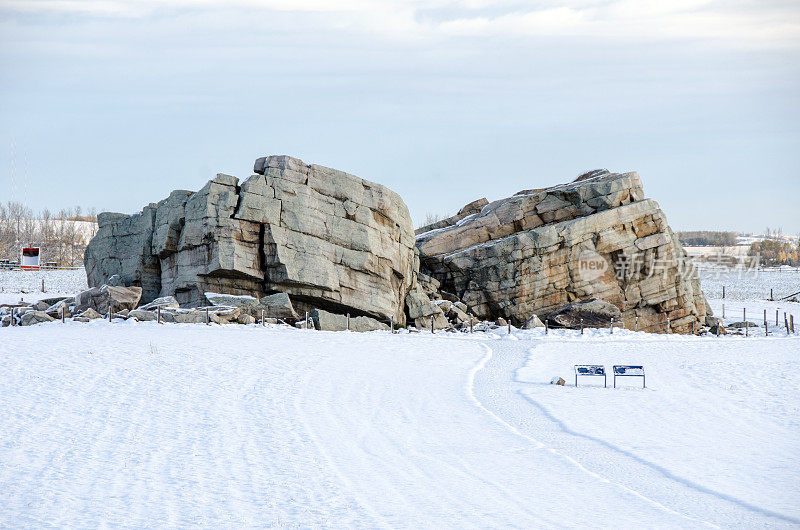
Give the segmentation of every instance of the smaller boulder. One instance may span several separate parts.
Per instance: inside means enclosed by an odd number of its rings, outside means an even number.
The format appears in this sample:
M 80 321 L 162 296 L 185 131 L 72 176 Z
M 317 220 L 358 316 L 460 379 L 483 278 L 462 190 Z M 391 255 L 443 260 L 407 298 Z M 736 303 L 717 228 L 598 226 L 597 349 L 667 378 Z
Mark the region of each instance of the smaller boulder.
M 498 326 L 499 327 L 505 327 L 509 324 L 508 323 L 503 317 L 498 317 L 494 324 Z
M 536 314 L 532 314 L 522 325 L 521 329 L 526 330 L 545 327 L 545 326 Z
M 560 386 L 565 386 L 566 381 L 561 377 L 557 376 L 553 378 L 552 378 L 550 382 L 550 384 L 552 384 Z
M 277 293 L 260 298 L 255 309 L 259 312 L 256 316 L 259 320 L 261 317 L 260 310 L 264 310 L 265 317 L 272 318 L 297 321 L 300 317 L 297 314 L 287 293 Z
M 706 316 L 705 319 L 705 325 L 709 327 L 712 327 L 718 325 L 721 321 L 718 317 L 710 316 Z
M 220 306 L 234 307 L 251 308 L 256 306 L 260 303 L 258 299 L 249 295 L 236 295 L 206 292 L 205 297 L 211 305 Z
M 87 317 L 79 316 L 74 316 L 72 320 L 74 321 L 86 323 L 90 321 L 91 320 Z
M 130 287 L 118 286 L 107 286 L 100 288 L 107 291 L 109 300 L 108 303 L 112 312 L 119 311 L 125 309 L 130 310 L 136 308 L 141 298 L 143 288 L 134 286 Z
M 37 310 L 29 311 L 22 315 L 20 322 L 20 326 L 27 326 L 36 324 L 44 322 L 50 322 L 54 320 L 53 318 L 49 316 L 43 311 Z
M 248 325 L 255 323 L 256 319 L 251 315 L 247 313 L 243 313 L 237 317 L 237 321 L 239 324 Z
M 179 302 L 172 296 L 166 296 L 164 297 L 156 298 L 151 302 L 140 307 L 138 309 L 146 311 L 154 311 L 160 306 L 162 310 L 166 309 L 173 308 L 178 309 L 180 306 Z
M 709 331 L 712 335 L 726 335 L 727 333 L 726 329 L 725 328 L 722 324 L 723 323 L 719 323 L 716 325 L 711 327 Z
M 742 321 L 740 322 L 734 322 L 727 327 L 731 328 L 738 329 L 748 328 L 759 327 L 758 325 L 752 322 L 748 321 Z
M 129 312 L 128 315 L 129 318 L 134 318 L 138 321 L 155 321 L 157 317 L 155 312 L 150 311 L 142 309 L 134 309 Z
M 320 309 L 316 309 L 309 314 L 315 329 L 326 331 L 343 331 L 348 329 L 347 316 L 345 315 L 331 313 Z M 351 316 L 349 324 L 349 330 L 356 332 L 363 332 L 379 330 L 388 330 L 389 326 L 370 317 L 363 316 L 353 317 Z
M 79 315 L 77 316 L 85 318 L 90 320 L 93 319 L 103 318 L 103 316 L 93 309 L 92 308 L 88 308 Z

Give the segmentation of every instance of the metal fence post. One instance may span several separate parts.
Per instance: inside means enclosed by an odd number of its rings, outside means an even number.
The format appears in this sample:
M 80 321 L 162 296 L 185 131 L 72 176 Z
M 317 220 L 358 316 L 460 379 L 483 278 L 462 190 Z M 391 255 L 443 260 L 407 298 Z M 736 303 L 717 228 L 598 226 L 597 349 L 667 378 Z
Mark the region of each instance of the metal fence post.
M 46 280 L 42 279 L 42 283 L 41 290 L 44 294 L 45 291 L 45 281 Z
M 613 334 L 614 326 L 614 321 L 613 317 L 611 317 L 610 322 L 610 334 Z
M 161 305 L 157 306 L 157 323 L 161 323 Z
M 635 326 L 634 331 L 637 332 L 638 332 L 638 323 L 639 317 L 637 316 L 639 315 L 635 316 Z
M 394 333 L 394 325 L 393 316 L 390 316 L 390 332 L 393 333 Z
M 348 332 L 350 329 L 350 315 L 351 314 L 347 313 L 346 321 L 346 325 Z
M 431 315 L 431 331 L 433 335 L 435 333 L 434 326 L 434 317 L 435 316 Z
M 746 308 L 743 308 L 743 320 L 745 327 L 745 333 L 746 337 L 749 336 L 749 327 L 748 323 L 746 319 Z
M 206 314 L 206 325 L 210 325 L 210 321 L 209 308 L 206 308 L 205 312 Z
M 666 333 L 669 334 L 670 334 L 670 320 L 669 316 L 667 316 L 666 329 Z
M 546 319 L 545 322 L 545 334 L 548 334 L 549 330 L 549 320 Z
M 584 321 L 581 317 L 580 322 L 580 334 L 583 335 L 584 333 Z M 577 374 L 576 376 L 576 387 L 577 385 Z
M 61 322 L 64 323 L 65 321 L 65 307 L 66 306 L 62 305 L 61 310 Z

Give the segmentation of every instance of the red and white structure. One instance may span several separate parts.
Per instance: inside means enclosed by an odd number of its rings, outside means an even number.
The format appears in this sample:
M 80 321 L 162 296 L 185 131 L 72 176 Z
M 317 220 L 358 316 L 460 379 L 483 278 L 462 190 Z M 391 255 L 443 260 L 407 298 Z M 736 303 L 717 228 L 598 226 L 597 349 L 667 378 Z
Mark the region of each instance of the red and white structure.
M 22 270 L 39 270 L 40 266 L 40 247 L 24 247 L 21 252 L 21 256 L 20 265 Z

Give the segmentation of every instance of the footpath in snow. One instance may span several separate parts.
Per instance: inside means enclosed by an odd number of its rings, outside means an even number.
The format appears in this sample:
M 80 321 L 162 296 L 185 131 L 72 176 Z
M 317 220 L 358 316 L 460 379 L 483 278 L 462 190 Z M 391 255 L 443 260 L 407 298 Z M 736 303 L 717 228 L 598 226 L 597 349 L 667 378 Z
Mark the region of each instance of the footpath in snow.
M 797 337 L 741 338 L 692 338 L 605 331 L 544 333 L 537 331 L 483 335 L 320 332 L 256 326 L 159 325 L 152 323 L 94 321 L 88 324 L 55 322 L 0 332 L 0 526 L 268 526 L 272 525 L 384 527 L 599 526 L 641 527 L 794 526 L 800 524 L 799 424 L 800 342 Z M 648 376 L 648 388 L 564 387 L 546 384 L 557 374 L 571 382 L 573 363 L 644 363 Z

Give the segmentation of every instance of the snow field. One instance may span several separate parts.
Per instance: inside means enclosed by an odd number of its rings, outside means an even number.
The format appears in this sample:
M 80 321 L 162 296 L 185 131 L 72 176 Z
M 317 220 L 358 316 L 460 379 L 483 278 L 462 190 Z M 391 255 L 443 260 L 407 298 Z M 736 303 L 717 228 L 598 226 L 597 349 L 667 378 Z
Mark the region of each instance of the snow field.
M 526 332 L 457 335 L 321 332 L 274 327 L 179 325 L 97 320 L 87 324 L 58 322 L 0 330 L 0 526 L 234 526 L 465 527 L 604 526 L 627 527 L 788 526 L 800 525 L 798 393 L 798 338 L 682 337 L 606 330 Z M 645 364 L 649 389 L 640 390 L 631 379 L 624 389 L 547 385 L 553 374 L 571 381 L 573 363 Z
M 703 498 L 704 507 L 718 512 L 707 520 L 720 524 L 759 524 L 761 516 L 776 523 L 800 523 L 800 494 L 797 485 L 800 474 L 800 399 L 796 398 L 800 383 L 800 341 L 796 338 L 737 340 L 652 336 L 627 332 L 584 340 L 572 337 L 539 341 L 525 350 L 525 364 L 513 374 L 520 394 L 551 424 L 554 440 L 591 467 L 595 454 L 617 454 L 614 464 L 627 485 L 669 506 L 690 510 L 693 494 L 682 504 L 673 490 L 677 484 Z M 613 389 L 613 364 L 644 364 L 647 376 L 647 390 L 641 390 L 642 378 L 617 378 L 617 389 Z M 609 388 L 603 388 L 602 377 L 581 377 L 574 388 L 574 364 L 602 364 L 607 367 Z M 558 389 L 547 383 L 557 373 L 568 381 L 568 386 Z M 579 444 L 586 448 L 585 454 L 576 448 Z
M 40 299 L 58 296 L 72 296 L 88 288 L 85 270 L 82 268 L 71 270 L 12 271 L 8 270 L 0 270 L 0 303 L 15 303 L 22 299 L 26 301 L 36 301 Z M 45 293 L 41 289 L 43 279 L 45 283 Z

